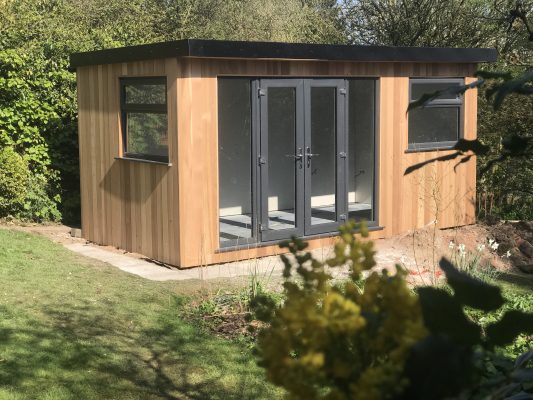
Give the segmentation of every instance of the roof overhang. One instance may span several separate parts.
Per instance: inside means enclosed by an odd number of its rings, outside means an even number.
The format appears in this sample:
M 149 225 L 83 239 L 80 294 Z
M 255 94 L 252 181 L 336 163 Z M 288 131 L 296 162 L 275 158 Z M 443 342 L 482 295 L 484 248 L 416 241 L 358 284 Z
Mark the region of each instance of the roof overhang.
M 473 63 L 494 62 L 497 58 L 497 51 L 492 48 L 454 48 L 408 47 L 343 45 L 263 42 L 231 41 L 186 39 L 181 40 L 93 51 L 89 52 L 75 53 L 70 56 L 70 68 L 75 69 L 81 66 L 107 64 L 177 57 L 260 59 L 272 59 L 371 62 L 390 62 Z

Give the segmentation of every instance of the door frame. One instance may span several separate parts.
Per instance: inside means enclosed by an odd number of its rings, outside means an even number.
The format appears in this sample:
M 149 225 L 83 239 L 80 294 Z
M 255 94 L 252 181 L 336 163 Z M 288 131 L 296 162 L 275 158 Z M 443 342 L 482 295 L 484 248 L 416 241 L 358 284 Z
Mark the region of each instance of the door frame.
M 306 78 L 304 81 L 304 95 L 305 107 L 304 111 L 305 123 L 305 137 L 304 144 L 307 149 L 308 145 L 313 153 L 312 133 L 311 118 L 311 91 L 313 87 L 325 87 L 336 88 L 335 105 L 336 116 L 335 137 L 335 187 L 336 191 L 335 208 L 335 221 L 317 225 L 311 225 L 312 217 L 311 197 L 312 185 L 312 176 L 309 169 L 312 168 L 312 160 L 306 159 L 305 166 L 305 214 L 305 226 L 304 233 L 306 236 L 332 232 L 336 231 L 341 223 L 346 220 L 347 206 L 346 192 L 347 188 L 346 174 L 347 162 L 347 139 L 348 135 L 347 116 L 347 100 L 348 92 L 346 79 L 338 78 L 328 78 L 322 79 L 318 78 Z
M 256 124 L 259 137 L 256 157 L 258 162 L 258 212 L 259 242 L 265 242 L 286 239 L 292 236 L 300 237 L 335 232 L 340 224 L 347 219 L 347 202 L 346 193 L 347 189 L 346 174 L 347 164 L 348 116 L 347 104 L 348 90 L 347 80 L 342 78 L 301 78 L 269 78 L 257 80 L 258 120 Z M 295 224 L 294 228 L 280 230 L 272 230 L 268 229 L 268 159 L 268 119 L 268 101 L 263 101 L 268 95 L 268 88 L 294 87 L 296 96 L 296 111 L 295 154 L 298 149 L 302 149 L 303 158 L 295 161 Z M 335 105 L 336 116 L 335 137 L 335 176 L 336 180 L 335 221 L 317 225 L 311 225 L 312 212 L 311 207 L 311 174 L 312 160 L 308 159 L 306 153 L 307 146 L 312 149 L 311 128 L 311 91 L 313 87 L 327 87 L 336 88 Z
M 268 101 L 262 101 L 267 95 L 268 88 L 278 88 L 293 87 L 295 90 L 295 147 L 294 152 L 298 147 L 303 149 L 304 143 L 304 90 L 303 79 L 299 78 L 269 78 L 258 80 L 259 120 L 259 151 L 257 156 L 257 160 L 259 169 L 259 207 L 258 211 L 259 221 L 259 241 L 263 242 L 286 239 L 292 236 L 300 237 L 304 235 L 304 170 L 303 159 L 300 161 L 301 167 L 297 167 L 299 161 L 295 160 L 294 176 L 295 180 L 295 221 L 294 228 L 279 230 L 272 230 L 268 229 L 268 181 L 268 119 L 263 117 L 268 115 Z

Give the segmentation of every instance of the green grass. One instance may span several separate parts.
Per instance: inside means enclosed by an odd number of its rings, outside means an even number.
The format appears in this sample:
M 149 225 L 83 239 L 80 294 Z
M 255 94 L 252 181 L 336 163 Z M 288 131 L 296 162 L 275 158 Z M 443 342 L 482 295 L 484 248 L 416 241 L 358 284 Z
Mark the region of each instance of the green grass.
M 173 293 L 174 284 L 151 282 L 122 272 L 112 267 L 74 254 L 42 237 L 0 229 L 0 399 L 260 399 L 280 398 L 280 392 L 264 381 L 264 372 L 257 367 L 251 354 L 236 343 L 213 337 L 179 318 L 184 301 Z

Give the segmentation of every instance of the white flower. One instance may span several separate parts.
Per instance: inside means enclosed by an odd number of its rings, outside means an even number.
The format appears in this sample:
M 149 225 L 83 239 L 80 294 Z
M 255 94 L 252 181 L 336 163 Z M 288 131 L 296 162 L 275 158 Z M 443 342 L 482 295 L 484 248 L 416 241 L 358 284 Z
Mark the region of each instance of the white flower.
M 484 248 L 485 250 L 485 245 L 483 244 L 478 244 L 477 248 L 478 252 L 483 252 Z
M 449 244 L 449 249 L 454 249 L 455 245 L 453 241 L 450 241 Z
M 495 240 L 491 245 L 492 250 L 496 251 L 498 249 L 499 245 Z
M 490 239 L 488 240 L 489 246 L 493 246 L 491 245 L 496 241 L 494 239 Z
M 503 257 L 508 258 L 511 256 L 511 252 L 509 249 L 504 255 Z
M 464 244 L 459 244 L 458 247 L 458 251 L 461 257 L 464 257 L 466 255 L 466 251 L 465 246 Z

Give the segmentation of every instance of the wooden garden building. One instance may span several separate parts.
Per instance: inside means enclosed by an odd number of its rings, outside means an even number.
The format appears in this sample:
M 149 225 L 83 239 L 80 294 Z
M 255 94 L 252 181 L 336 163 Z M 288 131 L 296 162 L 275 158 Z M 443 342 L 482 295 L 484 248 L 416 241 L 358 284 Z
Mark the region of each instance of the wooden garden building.
M 311 248 L 332 245 L 339 224 L 348 219 L 367 220 L 373 238 L 389 237 L 434 223 L 442 228 L 471 224 L 475 218 L 476 157 L 460 164 L 455 160 L 431 163 L 409 175 L 403 175 L 408 166 L 450 153 L 459 138 L 476 138 L 477 92 L 469 89 L 464 95 L 442 95 L 423 107 L 407 113 L 408 104 L 425 93 L 472 82 L 479 63 L 496 61 L 494 49 L 420 48 L 194 40 L 168 42 L 73 54 L 70 65 L 77 73 L 82 221 L 82 236 L 90 241 L 138 253 L 167 264 L 190 267 L 270 255 L 280 252 L 277 241 L 294 236 L 309 238 Z

